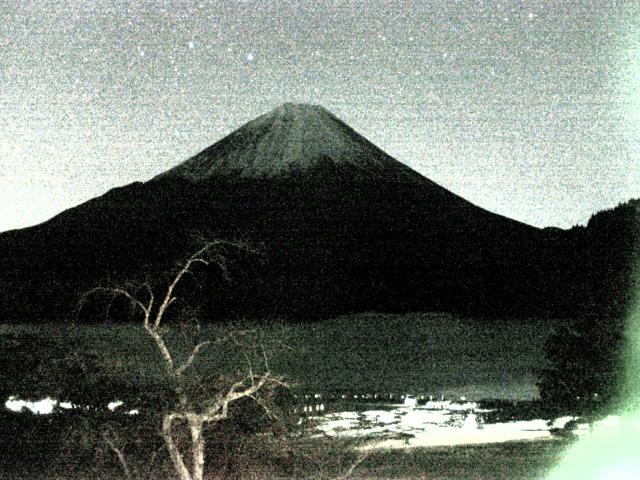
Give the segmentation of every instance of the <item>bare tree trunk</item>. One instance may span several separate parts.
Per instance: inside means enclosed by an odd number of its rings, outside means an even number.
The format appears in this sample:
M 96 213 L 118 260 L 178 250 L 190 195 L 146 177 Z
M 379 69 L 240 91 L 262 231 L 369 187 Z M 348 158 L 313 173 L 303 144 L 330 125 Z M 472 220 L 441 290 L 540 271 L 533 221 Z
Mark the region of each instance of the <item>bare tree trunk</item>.
M 172 431 L 172 424 L 175 417 L 173 414 L 164 415 L 162 427 L 162 435 L 168 450 L 175 469 L 181 480 L 194 480 L 184 462 L 181 454 L 173 438 Z
M 176 472 L 180 480 L 203 480 L 205 456 L 205 440 L 203 434 L 204 424 L 218 422 L 227 418 L 229 404 L 243 398 L 252 398 L 267 382 L 276 381 L 270 375 L 266 355 L 263 351 L 266 371 L 260 375 L 254 375 L 249 358 L 246 354 L 248 375 L 232 384 L 227 391 L 213 396 L 202 410 L 195 406 L 183 388 L 184 382 L 183 376 L 191 367 L 203 348 L 227 340 L 223 337 L 214 341 L 203 341 L 195 345 L 186 360 L 177 364 L 173 355 L 163 336 L 162 323 L 163 316 L 167 310 L 177 299 L 173 292 L 185 275 L 193 274 L 192 267 L 197 264 L 208 265 L 215 264 L 226 278 L 227 272 L 225 259 L 218 253 L 210 251 L 216 247 L 223 246 L 234 246 L 242 249 L 242 245 L 221 241 L 212 241 L 190 256 L 173 278 L 166 290 L 159 306 L 154 310 L 155 296 L 149 284 L 143 286 L 146 290 L 146 298 L 138 298 L 138 289 L 132 292 L 122 288 L 96 288 L 86 293 L 83 302 L 92 293 L 100 291 L 109 291 L 113 297 L 123 296 L 144 313 L 143 325 L 146 331 L 152 338 L 161 356 L 168 378 L 172 385 L 179 405 L 175 411 L 165 414 L 162 421 L 162 436 Z M 182 453 L 174 440 L 172 428 L 175 420 L 188 423 L 191 435 L 190 455 L 191 459 L 187 467 Z M 126 463 L 123 451 L 110 443 L 128 478 L 134 474 Z M 233 334 L 227 338 L 233 339 Z M 237 347 L 243 347 L 236 342 Z
M 190 418 L 189 420 L 192 442 L 193 466 L 192 470 L 193 472 L 193 480 L 202 480 L 204 471 L 204 460 L 205 440 L 203 434 L 203 421 L 201 417 L 196 415 Z

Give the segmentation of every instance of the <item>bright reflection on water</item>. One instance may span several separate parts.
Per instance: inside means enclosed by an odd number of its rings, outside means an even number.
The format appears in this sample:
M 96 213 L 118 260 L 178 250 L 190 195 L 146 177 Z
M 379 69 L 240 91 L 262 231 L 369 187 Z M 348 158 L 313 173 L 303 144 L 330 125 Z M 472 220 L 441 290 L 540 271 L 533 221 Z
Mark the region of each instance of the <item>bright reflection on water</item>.
M 45 415 L 52 414 L 56 408 L 67 409 L 65 410 L 83 408 L 69 402 L 56 400 L 49 397 L 35 401 L 23 400 L 11 395 L 5 403 L 5 408 L 16 413 L 28 411 L 34 414 Z M 124 404 L 122 401 L 117 400 L 109 403 L 107 407 L 110 411 L 114 411 Z M 136 408 L 125 412 L 130 415 L 136 415 L 140 412 Z
M 56 400 L 49 397 L 36 401 L 28 401 L 22 400 L 12 395 L 5 403 L 5 407 L 10 410 L 16 412 L 22 412 L 27 410 L 35 414 L 51 414 L 57 406 L 64 409 L 74 408 L 72 404 L 68 402 L 59 402 Z
M 528 440 L 550 440 L 556 438 L 554 432 L 565 428 L 572 421 L 576 421 L 577 417 L 564 416 L 551 420 L 539 419 L 503 422 L 499 423 L 485 423 L 481 420 L 482 414 L 490 411 L 475 407 L 463 410 L 452 408 L 432 408 L 428 406 L 406 407 L 402 406 L 381 410 L 371 410 L 359 412 L 349 411 L 332 413 L 319 417 L 315 417 L 317 424 L 316 429 L 319 435 L 359 438 L 365 437 L 371 440 L 365 448 L 409 448 L 494 443 Z

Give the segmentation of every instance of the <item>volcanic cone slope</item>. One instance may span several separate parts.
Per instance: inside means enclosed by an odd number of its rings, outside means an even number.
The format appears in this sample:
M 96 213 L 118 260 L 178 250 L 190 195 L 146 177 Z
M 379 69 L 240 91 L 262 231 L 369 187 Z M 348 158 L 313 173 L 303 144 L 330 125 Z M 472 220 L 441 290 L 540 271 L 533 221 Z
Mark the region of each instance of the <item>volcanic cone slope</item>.
M 320 171 L 338 171 L 343 175 L 351 175 L 363 179 L 379 179 L 415 182 L 425 182 L 425 178 L 391 157 L 361 136 L 344 123 L 322 107 L 303 104 L 287 103 L 251 121 L 215 144 L 158 177 L 163 178 L 176 176 L 198 181 L 224 176 L 251 178 L 271 178 L 303 175 Z
M 1 312 L 7 320 L 56 319 L 72 313 L 82 292 L 93 286 L 158 278 L 193 250 L 193 234 L 229 239 L 242 239 L 260 251 L 255 260 L 243 259 L 233 263 L 232 283 L 214 282 L 215 287 L 200 289 L 209 318 L 278 315 L 313 318 L 359 311 L 452 310 L 490 314 L 529 315 L 547 306 L 535 296 L 544 294 L 536 262 L 542 247 L 543 231 L 488 212 L 464 200 L 393 159 L 323 108 L 309 105 L 286 104 L 250 122 L 198 154 L 148 182 L 126 185 L 64 212 L 41 225 L 0 235 L 1 282 L 7 286 Z

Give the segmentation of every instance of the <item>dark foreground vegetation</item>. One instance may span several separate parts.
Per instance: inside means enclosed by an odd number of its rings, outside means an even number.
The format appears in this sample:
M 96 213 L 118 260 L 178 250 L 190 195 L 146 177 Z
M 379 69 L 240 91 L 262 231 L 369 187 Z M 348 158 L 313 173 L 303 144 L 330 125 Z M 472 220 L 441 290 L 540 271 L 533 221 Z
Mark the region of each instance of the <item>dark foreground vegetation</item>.
M 204 479 L 277 479 L 333 479 L 342 478 L 351 471 L 349 478 L 384 478 L 473 480 L 502 479 L 541 479 L 558 462 L 569 442 L 561 440 L 387 451 L 372 451 L 361 461 L 362 453 L 353 449 L 358 443 L 327 439 L 311 439 L 302 434 L 288 434 L 273 432 L 252 433 L 239 431 L 238 424 L 229 423 L 209 432 L 210 438 L 207 449 L 208 463 Z M 98 479 L 113 480 L 126 478 L 117 460 L 108 449 L 86 449 L 81 440 L 65 429 L 68 420 L 55 415 L 37 416 L 3 413 L 0 420 L 3 426 L 0 435 L 2 446 L 0 464 L 1 478 L 42 480 L 63 479 Z M 147 441 L 150 445 L 132 445 L 128 451 L 133 457 L 132 468 L 140 479 L 175 479 L 168 454 L 161 446 L 161 440 L 152 436 Z M 159 447 L 151 460 L 144 450 L 150 446 Z
M 356 463 L 351 478 L 531 479 L 544 477 L 544 471 L 556 463 L 568 440 L 392 451 L 373 451 L 360 463 L 361 454 L 353 449 L 357 442 L 310 438 L 292 411 L 299 403 L 292 395 L 306 379 L 312 386 L 314 376 L 325 383 L 333 377 L 325 375 L 333 369 L 334 385 L 348 386 L 353 379 L 365 378 L 375 363 L 360 363 L 363 354 L 376 361 L 376 341 L 363 326 L 388 327 L 398 333 L 397 343 L 411 349 L 412 341 L 403 340 L 402 328 L 431 327 L 432 340 L 407 358 L 403 355 L 379 357 L 389 376 L 406 368 L 406 378 L 397 380 L 411 382 L 415 372 L 437 379 L 437 372 L 422 372 L 419 365 L 437 360 L 452 366 L 463 353 L 461 369 L 444 371 L 462 378 L 472 370 L 509 371 L 495 359 L 507 355 L 513 375 L 531 368 L 526 356 L 517 361 L 506 345 L 498 346 L 496 357 L 472 342 L 450 346 L 446 337 L 460 335 L 466 323 L 438 316 L 369 316 L 353 316 L 354 330 L 345 329 L 345 320 L 326 323 L 325 339 L 312 325 L 283 326 L 276 323 L 256 337 L 271 353 L 271 368 L 291 381 L 291 388 L 265 390 L 261 398 L 276 415 L 271 417 L 253 400 L 240 403 L 231 410 L 229 419 L 206 428 L 206 465 L 204 478 L 342 478 Z M 159 355 L 139 324 L 91 326 L 40 325 L 3 326 L 0 350 L 4 367 L 0 374 L 2 398 L 15 394 L 23 398 L 39 399 L 46 396 L 99 406 L 88 410 L 58 411 L 52 415 L 13 414 L 5 410 L 0 417 L 0 469 L 4 478 L 28 479 L 128 479 L 113 449 L 105 442 L 104 431 L 127 458 L 132 478 L 141 479 L 177 478 L 161 435 L 157 412 L 167 408 L 171 393 L 164 381 Z M 561 402 L 529 401 L 503 401 L 483 402 L 481 406 L 496 409 L 484 420 L 499 421 L 548 418 L 575 412 Z M 209 366 L 231 373 L 242 360 L 240 352 L 217 359 L 214 351 L 204 350 L 198 367 Z M 165 332 L 168 344 L 177 349 L 188 347 L 191 330 L 175 326 Z M 523 344 L 513 336 L 517 333 L 531 345 L 532 332 L 526 328 L 505 333 L 515 353 Z M 200 328 L 199 335 L 210 338 L 224 337 L 228 327 L 220 325 Z M 348 354 L 341 350 L 347 345 L 337 340 L 333 349 L 327 347 L 330 338 L 346 337 L 357 349 Z M 106 402 L 120 399 L 126 403 L 114 413 L 105 408 Z M 383 343 L 396 337 L 382 331 L 378 340 Z M 177 436 L 179 448 L 188 447 L 188 438 Z M 534 352 L 541 356 L 543 340 L 541 336 Z M 475 352 L 487 362 L 484 368 L 475 360 Z M 138 415 L 126 415 L 130 408 L 140 409 Z M 500 338 L 497 332 L 485 331 L 484 335 Z M 278 344 L 295 348 L 277 351 Z M 443 326 L 459 325 L 451 333 Z M 396 366 L 389 367 L 390 358 L 395 358 Z M 589 402 L 588 407 L 604 404 Z
M 384 451 L 376 452 L 364 461 L 354 478 L 390 478 L 442 480 L 448 479 L 473 480 L 503 479 L 524 480 L 543 479 L 548 471 L 559 461 L 568 443 L 561 441 L 535 441 L 485 445 L 446 447 L 423 449 Z
M 133 478 L 177 478 L 162 438 L 158 412 L 170 407 L 171 389 L 164 380 L 161 359 L 140 324 L 91 326 L 43 325 L 3 325 L 0 348 L 4 369 L 0 373 L 3 399 L 13 394 L 37 400 L 46 396 L 69 400 L 80 405 L 95 405 L 89 410 L 56 411 L 53 415 L 16 414 L 5 411 L 0 417 L 1 470 L 7 478 L 103 478 L 108 479 L 127 478 L 113 449 L 106 442 L 103 433 L 126 455 Z M 327 330 L 321 336 L 313 325 L 282 326 L 276 323 L 256 337 L 270 353 L 270 368 L 292 382 L 289 388 L 266 390 L 260 398 L 270 406 L 271 417 L 253 400 L 242 402 L 230 411 L 230 418 L 205 429 L 207 441 L 205 478 L 340 478 L 361 458 L 354 442 L 311 438 L 292 412 L 298 404 L 293 395 L 304 382 L 317 386 L 313 379 L 347 388 L 352 380 L 366 378 L 380 352 L 394 339 L 406 348 L 389 367 L 390 356 L 380 356 L 380 365 L 387 364 L 383 379 L 405 370 L 407 377 L 397 380 L 412 383 L 414 375 L 437 378 L 438 372 L 422 372 L 420 357 L 452 366 L 463 352 L 465 360 L 484 356 L 485 368 L 475 361 L 476 375 L 506 368 L 495 360 L 507 354 L 514 376 L 532 368 L 526 356 L 518 360 L 509 352 L 521 350 L 521 342 L 514 339 L 516 333 L 531 344 L 532 332 L 527 328 L 503 332 L 514 344 L 498 346 L 495 357 L 479 342 L 449 344 L 449 336 L 462 335 L 466 322 L 442 316 L 384 316 L 368 315 L 326 323 Z M 373 452 L 352 471 L 353 478 L 537 478 L 538 471 L 554 463 L 563 445 L 562 441 L 444 448 L 397 452 Z M 496 421 L 551 417 L 562 412 L 540 402 L 501 402 L 484 405 L 498 410 Z M 216 350 L 204 350 L 197 367 L 207 366 L 228 373 L 243 362 L 241 351 L 216 359 Z M 175 326 L 164 333 L 170 347 L 189 352 L 191 329 Z M 431 342 L 423 342 L 420 336 L 414 339 L 424 350 L 412 350 L 413 343 L 401 332 L 431 325 Z M 197 334 L 210 339 L 224 337 L 230 326 L 203 326 Z M 398 334 L 397 338 L 385 329 L 375 341 L 364 326 L 380 329 L 386 325 Z M 106 403 L 118 399 L 126 403 L 114 412 L 107 411 Z M 471 371 L 463 365 L 459 371 L 449 370 L 439 374 L 465 376 Z M 188 438 L 178 436 L 179 448 L 188 447 Z M 347 354 L 343 350 L 349 343 L 357 349 Z M 500 338 L 498 332 L 484 331 L 484 335 Z M 136 416 L 125 413 L 134 407 L 140 411 Z M 481 329 L 466 337 L 478 339 Z M 334 348 L 328 348 L 330 338 L 336 338 Z M 352 330 L 344 327 L 350 321 L 357 327 Z M 541 354 L 542 336 L 535 352 Z M 369 385 L 371 391 L 381 385 Z

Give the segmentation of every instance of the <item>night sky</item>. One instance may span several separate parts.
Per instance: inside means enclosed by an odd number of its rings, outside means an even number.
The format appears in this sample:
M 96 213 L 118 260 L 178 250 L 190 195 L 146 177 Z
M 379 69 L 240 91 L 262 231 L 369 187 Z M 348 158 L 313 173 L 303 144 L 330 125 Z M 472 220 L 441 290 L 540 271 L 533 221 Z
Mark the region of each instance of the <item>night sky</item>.
M 148 180 L 211 144 L 240 125 L 286 101 L 321 104 L 395 158 L 456 193 L 485 208 L 537 226 L 568 226 L 586 222 L 593 212 L 640 195 L 640 1 L 443 1 L 416 2 L 348 1 L 260 2 L 170 1 L 161 2 L 0 0 L 0 231 L 38 223 L 63 210 L 125 183 Z

